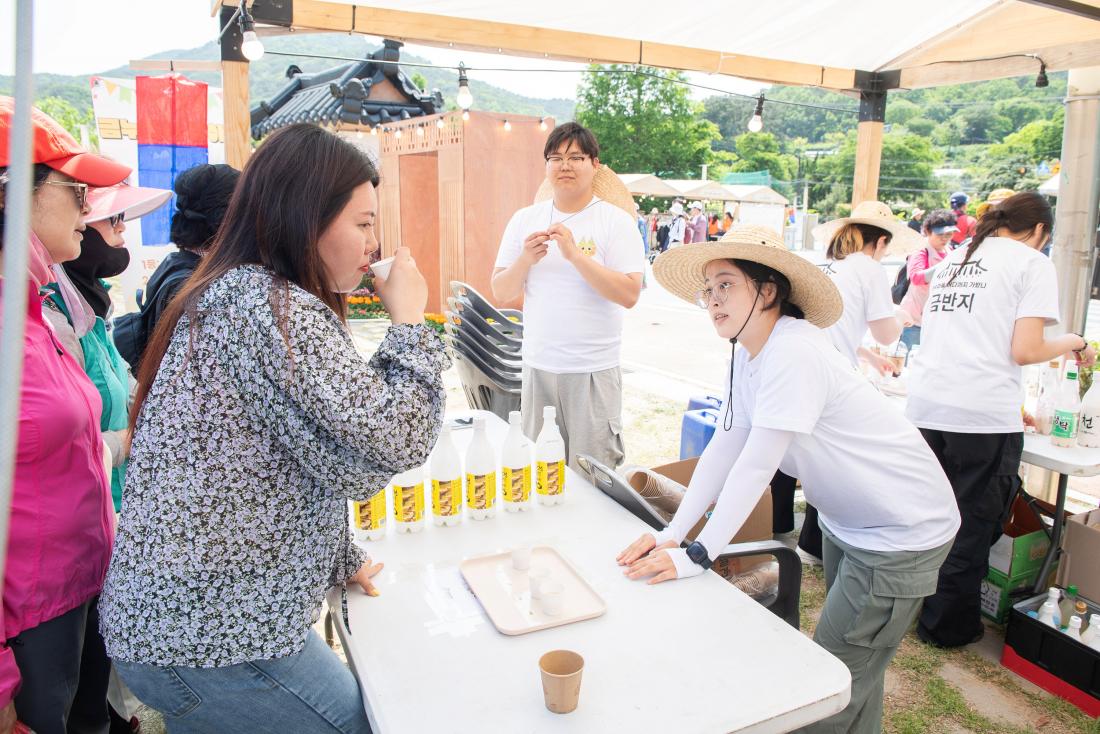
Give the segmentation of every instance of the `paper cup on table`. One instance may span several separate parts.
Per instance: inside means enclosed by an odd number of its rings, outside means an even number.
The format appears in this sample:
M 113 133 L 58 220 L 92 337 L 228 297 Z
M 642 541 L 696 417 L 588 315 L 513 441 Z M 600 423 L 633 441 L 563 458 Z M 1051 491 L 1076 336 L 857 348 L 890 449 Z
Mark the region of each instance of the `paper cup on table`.
M 582 656 L 574 652 L 566 650 L 556 650 L 544 654 L 539 661 L 545 704 L 549 711 L 561 714 L 569 713 L 575 710 L 578 704 L 584 661 Z
M 518 571 L 527 571 L 530 567 L 532 551 L 529 547 L 515 548 L 511 553 L 511 559 L 513 568 Z
M 562 614 L 564 601 L 564 587 L 560 582 L 546 581 L 540 585 L 540 597 L 542 612 L 548 616 L 558 616 Z
M 387 278 L 394 259 L 393 255 L 392 257 L 385 258 L 371 264 L 370 268 L 373 274 L 385 280 Z

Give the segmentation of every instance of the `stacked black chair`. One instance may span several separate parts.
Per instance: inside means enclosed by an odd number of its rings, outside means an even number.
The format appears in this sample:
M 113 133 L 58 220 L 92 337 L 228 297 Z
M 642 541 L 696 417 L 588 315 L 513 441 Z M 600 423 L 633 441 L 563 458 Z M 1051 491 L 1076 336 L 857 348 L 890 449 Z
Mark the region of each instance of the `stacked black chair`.
M 447 299 L 449 308 L 445 311 L 444 340 L 451 349 L 468 402 L 472 408 L 490 411 L 507 421 L 509 411 L 520 409 L 522 378 L 522 325 L 520 312 L 498 310 L 473 289 L 455 280 L 451 288 L 457 295 Z

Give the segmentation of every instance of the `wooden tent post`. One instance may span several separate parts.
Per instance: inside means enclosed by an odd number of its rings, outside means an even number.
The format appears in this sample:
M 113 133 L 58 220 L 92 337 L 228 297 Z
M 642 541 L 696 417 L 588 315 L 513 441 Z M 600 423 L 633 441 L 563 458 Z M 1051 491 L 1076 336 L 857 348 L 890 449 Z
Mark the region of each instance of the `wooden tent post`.
M 222 60 L 223 100 L 226 162 L 239 170 L 243 168 L 251 152 L 251 145 L 249 95 L 249 63 L 245 61 Z
M 877 199 L 881 161 L 886 99 L 886 90 L 861 90 L 856 155 L 853 183 L 852 208 L 865 201 Z

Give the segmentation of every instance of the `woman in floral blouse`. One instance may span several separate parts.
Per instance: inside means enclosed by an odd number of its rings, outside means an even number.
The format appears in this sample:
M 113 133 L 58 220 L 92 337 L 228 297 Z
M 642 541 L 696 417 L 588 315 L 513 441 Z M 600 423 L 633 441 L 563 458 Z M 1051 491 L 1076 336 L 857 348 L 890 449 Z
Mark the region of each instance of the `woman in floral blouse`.
M 357 354 L 345 324 L 346 293 L 357 287 L 376 248 L 377 172 L 365 155 L 336 136 L 312 125 L 296 125 L 273 134 L 246 165 L 214 246 L 159 323 L 143 357 L 131 423 L 134 434 L 121 520 L 100 611 L 107 648 L 124 680 L 141 700 L 164 713 L 170 732 L 258 731 L 365 732 L 370 730 L 355 679 L 311 629 L 327 589 L 352 580 L 373 595 L 370 579 L 379 569 L 349 540 L 346 499 L 363 500 L 396 473 L 424 463 L 440 429 L 443 405 L 441 372 L 449 365 L 440 339 L 423 323 L 428 287 L 405 248 L 399 249 L 388 278 L 374 280 L 394 323 L 369 364 Z

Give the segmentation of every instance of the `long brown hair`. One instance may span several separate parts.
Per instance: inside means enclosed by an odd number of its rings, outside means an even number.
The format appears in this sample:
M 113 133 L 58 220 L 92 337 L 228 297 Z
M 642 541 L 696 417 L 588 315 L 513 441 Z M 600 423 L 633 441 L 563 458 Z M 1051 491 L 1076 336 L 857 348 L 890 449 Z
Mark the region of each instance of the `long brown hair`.
M 213 282 L 231 270 L 245 264 L 259 264 L 276 275 L 271 296 L 284 340 L 288 340 L 286 319 L 290 282 L 324 301 L 342 321 L 346 321 L 346 295 L 330 289 L 318 249 L 319 238 L 346 205 L 355 189 L 366 183 L 378 186 L 378 172 L 366 154 L 337 136 L 311 124 L 295 124 L 274 133 L 262 144 L 244 167 L 214 241 L 199 266 L 171 302 L 156 327 L 143 354 L 138 375 L 138 390 L 129 416 L 132 431 L 181 317 L 187 312 L 191 326 L 191 339 L 195 339 L 197 306 L 202 295 Z
M 990 207 L 979 220 L 976 226 L 975 233 L 967 247 L 965 256 L 948 283 L 952 282 L 962 269 L 971 259 L 975 252 L 985 239 L 993 235 L 997 230 L 1004 228 L 1015 234 L 1027 232 L 1041 224 L 1049 236 L 1053 223 L 1053 214 L 1050 206 L 1042 196 L 1035 192 L 1021 192 Z

